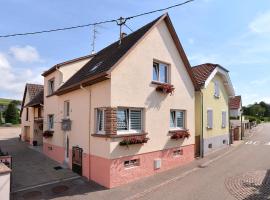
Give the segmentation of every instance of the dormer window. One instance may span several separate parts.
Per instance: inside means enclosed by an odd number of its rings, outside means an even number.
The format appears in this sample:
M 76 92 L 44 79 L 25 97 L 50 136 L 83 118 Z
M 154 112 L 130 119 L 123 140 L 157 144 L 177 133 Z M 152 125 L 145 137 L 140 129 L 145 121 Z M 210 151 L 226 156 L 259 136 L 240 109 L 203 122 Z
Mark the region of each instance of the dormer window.
M 55 83 L 54 79 L 50 79 L 48 82 L 48 95 L 49 95 L 53 94 L 55 85 Z
M 168 83 L 168 65 L 161 63 L 155 61 L 153 64 L 153 81 L 159 82 L 162 83 Z

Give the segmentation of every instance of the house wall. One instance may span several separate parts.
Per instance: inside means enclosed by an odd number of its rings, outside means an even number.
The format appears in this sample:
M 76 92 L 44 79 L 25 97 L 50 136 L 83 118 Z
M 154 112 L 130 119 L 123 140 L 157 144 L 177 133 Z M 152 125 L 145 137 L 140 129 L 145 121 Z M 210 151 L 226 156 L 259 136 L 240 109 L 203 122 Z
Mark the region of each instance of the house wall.
M 111 73 L 111 79 L 59 96 L 53 96 L 45 98 L 44 107 L 44 115 L 46 119 L 47 114 L 54 114 L 56 120 L 53 137 L 49 139 L 44 139 L 44 152 L 52 158 L 60 162 L 64 161 L 64 133 L 61 131 L 60 122 L 63 116 L 64 101 L 69 99 L 71 108 L 70 117 L 72 124 L 72 130 L 68 132 L 70 139 L 70 148 L 77 145 L 83 149 L 83 175 L 100 184 L 110 188 L 147 176 L 187 163 L 194 159 L 195 113 L 195 96 L 194 87 L 164 22 L 161 22 L 158 26 L 153 29 L 117 66 Z M 96 117 L 95 108 L 106 107 L 117 107 L 120 106 L 144 108 L 144 131 L 148 133 L 149 141 L 143 145 L 133 145 L 128 148 L 118 145 L 122 138 L 104 138 L 91 136 L 89 142 L 89 135 L 96 133 Z M 158 93 L 155 89 L 157 85 L 152 84 L 152 76 L 153 58 L 170 64 L 170 79 L 176 90 L 173 95 Z M 189 131 L 191 135 L 188 139 L 184 139 L 176 141 L 170 139 L 169 128 L 170 109 L 181 109 L 186 111 L 186 127 Z M 131 159 L 136 157 L 140 159 L 141 165 L 132 169 L 125 169 L 123 164 L 125 160 Z M 58 76 L 56 72 L 45 77 L 45 97 L 47 90 L 47 81 L 54 76 Z M 160 169 L 154 169 L 154 159 L 161 159 L 162 165 Z M 173 156 L 173 151 L 177 149 L 183 149 L 183 155 L 176 157 Z
M 230 109 L 230 116 L 233 117 L 240 117 L 241 113 L 240 115 L 240 108 L 238 109 Z
M 219 74 L 216 74 L 215 76 L 210 82 L 205 89 L 202 89 L 203 95 L 203 100 L 204 108 L 203 117 L 204 139 L 204 152 L 206 153 L 216 148 L 220 148 L 221 147 L 229 144 L 229 112 L 228 114 L 229 109 L 228 107 L 229 97 L 224 85 L 222 78 Z M 207 110 L 212 108 L 213 112 L 213 128 L 211 129 L 207 128 Z M 218 98 L 214 96 L 214 89 L 215 81 L 219 81 L 220 91 L 220 97 Z M 226 111 L 227 115 L 226 126 L 225 128 L 222 128 L 222 111 Z M 209 144 L 212 144 L 212 148 L 209 148 Z M 226 140 L 224 144 L 223 145 L 223 140 Z
M 27 109 L 25 108 L 23 108 L 21 118 L 21 136 L 23 141 L 25 141 L 27 140 L 31 145 L 33 140 L 34 134 L 34 108 L 32 107 L 28 107 L 28 120 L 26 120 L 26 115 Z M 26 91 L 26 93 L 24 105 L 27 105 L 25 104 L 29 103 L 30 99 L 28 91 Z M 29 132 L 29 137 L 28 139 L 27 132 Z

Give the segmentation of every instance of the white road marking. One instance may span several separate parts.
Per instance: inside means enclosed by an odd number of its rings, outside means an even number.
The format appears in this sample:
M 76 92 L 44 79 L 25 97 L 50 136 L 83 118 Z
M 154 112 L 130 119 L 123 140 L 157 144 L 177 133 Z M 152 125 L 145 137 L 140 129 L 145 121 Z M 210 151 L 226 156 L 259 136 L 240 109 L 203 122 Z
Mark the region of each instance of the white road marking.
M 248 145 L 257 145 L 255 146 L 260 145 L 265 145 L 270 146 L 270 142 L 266 142 L 256 141 L 246 141 L 245 144 Z

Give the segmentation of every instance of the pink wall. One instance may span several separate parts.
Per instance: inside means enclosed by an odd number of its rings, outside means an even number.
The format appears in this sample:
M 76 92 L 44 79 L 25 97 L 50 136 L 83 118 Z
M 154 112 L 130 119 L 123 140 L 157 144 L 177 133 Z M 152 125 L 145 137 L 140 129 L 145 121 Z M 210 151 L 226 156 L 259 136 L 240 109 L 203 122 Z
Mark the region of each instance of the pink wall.
M 128 156 L 116 159 L 108 159 L 93 155 L 83 153 L 83 176 L 96 182 L 108 188 L 113 188 L 139 179 L 145 177 L 179 166 L 186 164 L 194 160 L 194 145 L 188 145 L 180 148 L 183 150 L 183 155 L 177 156 L 173 156 L 173 151 L 179 149 L 179 148 L 174 148 L 158 151 L 131 156 Z M 64 159 L 65 152 L 64 147 L 60 147 L 46 143 L 43 143 L 43 151 L 46 155 L 60 163 L 63 163 Z M 129 168 L 124 168 L 124 161 L 133 159 L 140 159 L 140 166 L 133 167 Z M 161 169 L 154 169 L 154 159 L 161 159 Z M 70 149 L 69 167 L 72 168 L 72 152 Z M 52 147 L 52 150 L 49 150 L 48 147 Z M 89 167 L 90 169 L 90 177 L 89 174 Z
M 64 162 L 64 158 L 65 152 L 64 147 L 61 147 L 54 145 L 46 143 L 43 143 L 43 153 L 47 155 L 47 156 L 60 163 L 63 163 Z M 52 150 L 49 149 L 52 148 Z

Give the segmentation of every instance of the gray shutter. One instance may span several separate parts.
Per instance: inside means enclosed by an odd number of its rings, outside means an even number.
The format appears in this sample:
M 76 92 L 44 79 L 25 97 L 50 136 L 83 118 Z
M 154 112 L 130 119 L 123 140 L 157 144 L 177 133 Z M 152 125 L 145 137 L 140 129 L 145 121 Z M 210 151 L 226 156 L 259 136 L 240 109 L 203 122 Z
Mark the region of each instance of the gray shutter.
M 133 130 L 141 130 L 142 128 L 141 123 L 142 119 L 141 118 L 142 114 L 141 110 L 130 110 L 130 129 Z
M 207 110 L 207 128 L 213 128 L 213 111 L 211 110 Z
M 224 110 L 222 113 L 222 127 L 225 128 L 226 126 L 227 120 L 226 119 L 227 115 L 226 117 L 226 113 Z

